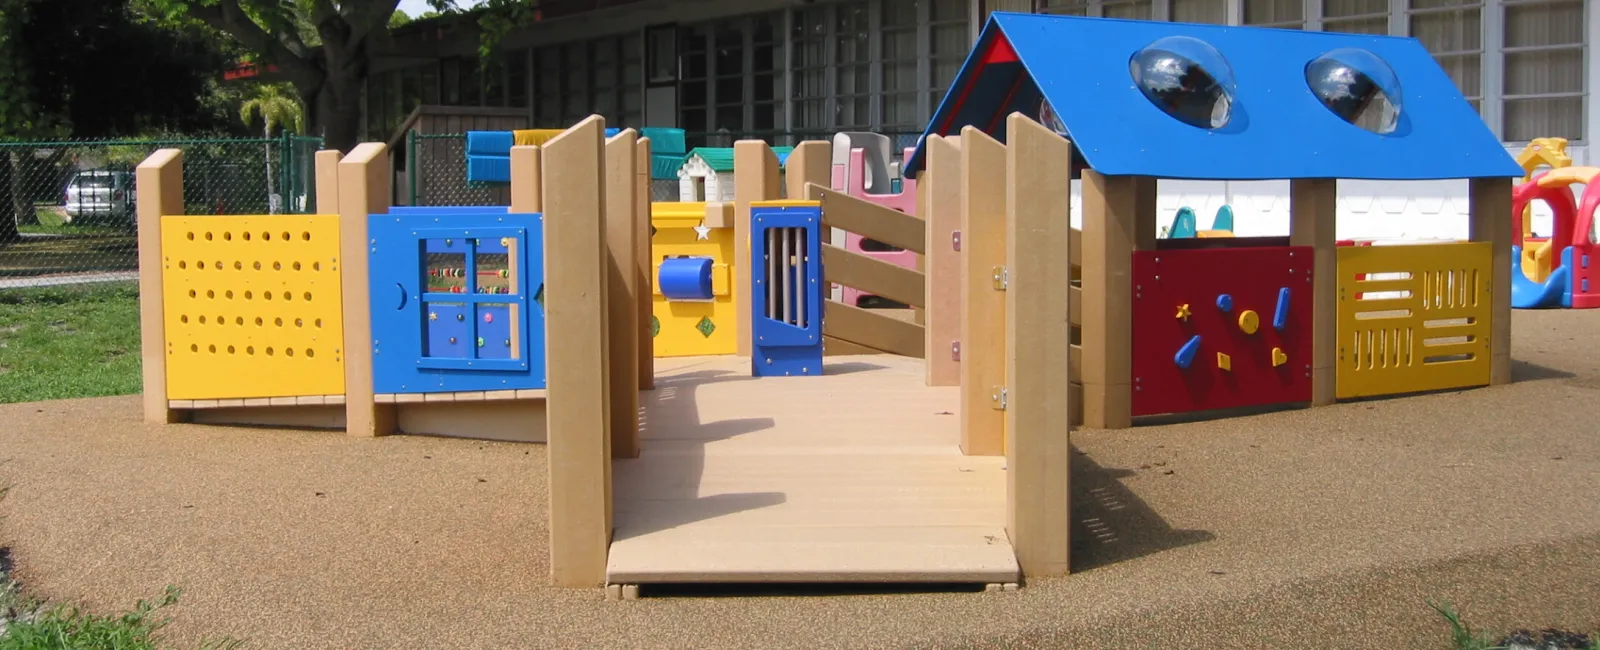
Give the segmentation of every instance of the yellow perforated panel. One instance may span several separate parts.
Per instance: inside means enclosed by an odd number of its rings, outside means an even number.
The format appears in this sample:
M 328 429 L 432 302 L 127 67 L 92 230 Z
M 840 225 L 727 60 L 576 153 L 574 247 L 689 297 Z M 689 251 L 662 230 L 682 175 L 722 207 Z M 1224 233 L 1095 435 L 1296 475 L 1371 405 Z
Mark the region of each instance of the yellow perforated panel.
M 1485 385 L 1489 384 L 1491 244 L 1485 243 L 1451 243 L 1447 244 L 1340 247 L 1337 252 L 1338 294 L 1338 367 L 1336 373 L 1336 397 L 1353 398 Z
M 339 217 L 295 215 L 291 216 L 164 216 L 161 221 L 165 339 L 167 350 L 167 390 L 169 399 L 235 399 L 344 394 L 344 380 Z

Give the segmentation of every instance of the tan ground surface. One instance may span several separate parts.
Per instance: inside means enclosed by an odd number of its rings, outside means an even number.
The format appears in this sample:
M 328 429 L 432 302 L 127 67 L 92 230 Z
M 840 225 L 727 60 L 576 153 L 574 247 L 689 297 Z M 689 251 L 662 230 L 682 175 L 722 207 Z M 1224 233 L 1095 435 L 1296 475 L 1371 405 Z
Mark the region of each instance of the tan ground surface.
M 678 598 L 608 604 L 601 592 L 546 589 L 544 449 L 539 446 L 406 437 L 366 440 L 334 434 L 138 424 L 136 399 L 116 398 L 0 407 L 0 478 L 16 487 L 0 508 L 0 538 L 14 545 L 20 576 L 35 594 L 113 608 L 177 583 L 188 590 L 173 632 L 185 638 L 226 633 L 248 638 L 256 648 L 585 647 L 1104 647 L 1443 648 L 1445 630 L 1423 600 L 1454 600 L 1476 626 L 1600 627 L 1600 311 L 1516 314 L 1517 384 L 1499 388 L 1115 432 L 1076 433 L 1077 575 L 1038 582 L 1018 593 L 716 599 Z

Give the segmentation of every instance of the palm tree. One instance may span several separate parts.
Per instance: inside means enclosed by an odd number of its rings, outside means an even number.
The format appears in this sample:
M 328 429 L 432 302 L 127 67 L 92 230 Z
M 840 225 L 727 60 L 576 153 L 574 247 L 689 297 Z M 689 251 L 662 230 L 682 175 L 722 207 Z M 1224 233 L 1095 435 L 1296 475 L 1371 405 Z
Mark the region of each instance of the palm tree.
M 301 129 L 303 117 L 303 110 L 299 100 L 287 92 L 282 85 L 260 85 L 255 87 L 254 95 L 243 102 L 240 109 L 240 118 L 247 127 L 254 121 L 254 116 L 259 114 L 263 122 L 263 136 L 268 141 L 265 147 L 265 159 L 268 200 L 270 213 L 277 214 L 280 203 L 274 204 L 271 199 L 276 194 L 275 188 L 271 139 L 274 127 L 287 128 L 297 131 Z

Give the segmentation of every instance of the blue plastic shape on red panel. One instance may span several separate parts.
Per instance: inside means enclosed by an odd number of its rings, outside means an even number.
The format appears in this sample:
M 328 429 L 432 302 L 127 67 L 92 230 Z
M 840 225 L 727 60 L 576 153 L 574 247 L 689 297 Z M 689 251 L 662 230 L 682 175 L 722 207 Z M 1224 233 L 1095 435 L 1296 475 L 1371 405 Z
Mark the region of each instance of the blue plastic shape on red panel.
M 1287 286 L 1279 289 L 1273 320 L 1273 328 L 1281 332 L 1285 329 L 1289 315 L 1290 299 L 1291 290 Z
M 543 215 L 458 208 L 437 209 L 413 208 L 369 217 L 370 294 L 374 392 L 382 394 L 425 393 L 545 388 L 546 381 L 544 312 L 542 306 L 544 271 Z M 430 287 L 430 271 L 436 283 Z
M 1184 344 L 1180 348 L 1174 357 L 1174 363 L 1181 369 L 1187 369 L 1191 366 L 1193 361 L 1197 354 L 1201 344 L 1201 336 L 1195 334 Z
M 1233 308 L 1233 299 L 1231 295 L 1225 293 L 1219 295 L 1216 300 L 1216 304 L 1219 310 L 1226 312 L 1231 312 Z
M 823 291 L 820 238 L 821 208 L 817 206 L 753 206 L 751 210 L 751 296 L 752 376 L 816 376 L 822 374 L 823 351 L 822 347 Z
M 956 135 L 967 125 L 1005 141 L 1005 116 L 1018 111 L 1041 121 L 1046 102 L 1085 165 L 1104 175 L 1141 175 L 1161 178 L 1232 180 L 1320 178 L 1395 180 L 1520 177 L 1522 170 L 1425 47 L 1417 39 L 1342 33 L 997 12 L 987 22 L 902 171 L 912 178 L 923 168 L 927 135 Z M 1132 75 L 1141 54 L 1162 53 L 1154 43 L 1175 38 L 1199 42 L 1220 58 L 1207 62 L 1178 51 L 1177 64 L 1185 57 L 1200 64 L 1174 84 L 1198 80 L 1202 88 L 1214 81 L 1230 95 L 1224 123 L 1206 128 L 1186 122 L 1148 100 Z M 1345 120 L 1323 103 L 1308 76 L 1309 65 L 1328 54 L 1359 53 L 1342 59 L 1378 85 L 1399 109 L 1392 132 L 1379 134 Z

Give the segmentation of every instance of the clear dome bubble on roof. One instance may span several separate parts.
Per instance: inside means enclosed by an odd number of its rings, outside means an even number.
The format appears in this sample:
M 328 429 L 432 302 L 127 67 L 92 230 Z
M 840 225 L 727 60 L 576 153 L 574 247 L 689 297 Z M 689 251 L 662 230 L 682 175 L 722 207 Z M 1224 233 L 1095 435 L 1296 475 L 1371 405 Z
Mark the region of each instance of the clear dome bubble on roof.
M 1041 99 L 1038 117 L 1038 122 L 1058 134 L 1063 136 L 1067 136 L 1067 130 L 1063 121 L 1059 115 L 1051 105 L 1047 99 Z
M 1346 122 L 1378 134 L 1390 134 L 1398 128 L 1401 109 L 1401 89 L 1399 81 L 1392 68 L 1381 58 L 1366 50 L 1355 48 L 1342 48 L 1327 52 L 1308 63 L 1305 69 L 1305 77 L 1309 88 L 1324 106 Z
M 1235 84 L 1231 67 L 1221 53 L 1204 41 L 1188 36 L 1173 36 L 1156 40 L 1134 54 L 1129 63 L 1131 75 L 1137 87 L 1155 106 L 1172 117 L 1197 128 L 1216 129 L 1225 126 L 1231 117 L 1233 95 Z

